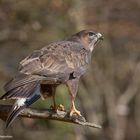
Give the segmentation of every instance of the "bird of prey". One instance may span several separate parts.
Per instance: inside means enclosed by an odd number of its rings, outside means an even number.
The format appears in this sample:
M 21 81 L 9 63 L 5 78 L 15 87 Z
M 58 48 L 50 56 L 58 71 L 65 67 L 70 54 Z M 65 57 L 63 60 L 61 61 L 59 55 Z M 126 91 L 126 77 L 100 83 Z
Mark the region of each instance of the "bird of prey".
M 6 127 L 10 125 L 23 109 L 31 105 L 41 97 L 45 98 L 52 97 L 55 110 L 57 107 L 55 101 L 55 90 L 58 85 L 62 84 L 66 84 L 68 88 L 69 93 L 71 100 L 70 117 L 74 114 L 81 116 L 80 111 L 77 110 L 74 103 L 78 88 L 78 83 L 80 78 L 86 71 L 87 67 L 91 60 L 91 55 L 93 50 L 98 42 L 104 37 L 99 33 L 95 33 L 94 30 L 83 30 L 61 41 L 51 43 L 43 48 L 42 49 L 33 51 L 33 53 L 20 62 L 18 72 L 16 76 L 9 82 L 4 86 L 5 92 L 6 92 L 0 99 L 4 100 L 11 99 L 15 99 L 16 101 L 13 106 L 7 118 Z

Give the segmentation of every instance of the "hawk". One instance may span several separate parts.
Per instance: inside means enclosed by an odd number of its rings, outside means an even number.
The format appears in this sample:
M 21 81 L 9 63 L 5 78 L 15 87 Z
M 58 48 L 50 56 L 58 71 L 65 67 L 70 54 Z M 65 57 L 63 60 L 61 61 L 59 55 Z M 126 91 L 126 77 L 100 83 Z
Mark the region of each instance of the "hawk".
M 52 43 L 39 50 L 36 50 L 30 55 L 20 62 L 18 72 L 16 76 L 4 86 L 5 92 L 6 92 L 0 99 L 5 100 L 10 99 L 14 99 L 16 100 L 7 118 L 6 127 L 8 127 L 15 119 L 23 109 L 31 105 L 41 97 L 45 98 L 52 97 L 54 105 L 53 104 L 54 109 L 58 109 L 55 102 L 55 91 L 57 86 L 61 84 L 66 84 L 68 88 L 69 93 L 71 100 L 70 117 L 74 114 L 81 116 L 80 111 L 77 110 L 74 103 L 78 88 L 78 84 L 80 77 L 87 71 L 87 67 L 91 60 L 91 55 L 93 50 L 98 42 L 103 38 L 100 33 L 96 33 L 92 30 L 83 30 L 61 41 L 55 42 Z

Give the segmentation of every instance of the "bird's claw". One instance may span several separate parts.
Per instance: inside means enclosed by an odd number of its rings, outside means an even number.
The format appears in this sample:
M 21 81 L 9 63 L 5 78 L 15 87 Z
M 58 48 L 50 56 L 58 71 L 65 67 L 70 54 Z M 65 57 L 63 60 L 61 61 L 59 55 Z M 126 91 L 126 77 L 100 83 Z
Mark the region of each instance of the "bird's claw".
M 55 106 L 51 105 L 50 108 L 51 109 L 55 111 L 56 113 L 59 109 L 59 111 L 65 111 L 65 107 L 61 104 L 57 106 Z
M 61 104 L 58 106 L 58 110 L 63 111 L 65 111 L 65 107 Z
M 71 109 L 70 114 L 70 116 L 76 115 L 81 117 L 82 116 L 80 112 L 81 111 L 79 111 L 76 109 Z

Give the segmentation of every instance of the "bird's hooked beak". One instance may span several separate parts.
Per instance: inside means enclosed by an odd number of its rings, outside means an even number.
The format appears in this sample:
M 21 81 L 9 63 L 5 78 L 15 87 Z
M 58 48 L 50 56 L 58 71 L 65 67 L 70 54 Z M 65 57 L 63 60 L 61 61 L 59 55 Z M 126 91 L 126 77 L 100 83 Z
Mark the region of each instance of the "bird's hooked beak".
M 104 39 L 104 38 L 101 33 L 96 33 L 92 42 L 94 43 L 94 46 L 98 44 L 97 43 Z
M 101 33 L 97 33 L 96 35 L 98 39 L 103 40 L 104 38 Z
M 92 40 L 90 50 L 93 51 L 94 47 L 102 40 L 104 39 L 103 35 L 100 33 L 96 33 L 92 38 Z

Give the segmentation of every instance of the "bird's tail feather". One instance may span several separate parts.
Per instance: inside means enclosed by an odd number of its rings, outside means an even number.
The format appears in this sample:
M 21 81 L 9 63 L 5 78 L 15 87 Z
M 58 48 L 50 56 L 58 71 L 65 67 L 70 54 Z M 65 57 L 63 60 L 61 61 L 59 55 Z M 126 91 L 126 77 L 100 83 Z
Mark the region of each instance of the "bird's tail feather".
M 6 121 L 6 126 L 4 127 L 8 128 L 19 114 L 26 106 L 25 105 L 21 107 L 15 106 L 13 106 L 11 112 L 10 112 Z
M 17 90 L 17 94 L 16 92 L 16 94 L 12 94 L 13 90 L 11 90 L 11 95 L 15 95 L 13 96 L 17 95 L 17 100 L 13 106 L 7 118 L 6 124 L 6 128 L 8 128 L 12 123 L 15 119 L 20 113 L 23 109 L 32 104 L 37 100 L 40 98 L 40 85 L 36 80 L 36 83 L 34 83 L 35 85 L 32 85 L 33 83 L 28 83 L 26 86 L 27 89 L 30 89 L 28 90 L 24 89 L 26 88 L 20 87 L 16 87 L 21 89 Z M 26 91 L 30 92 L 28 94 L 26 93 L 25 95 L 29 95 L 27 97 L 25 96 L 19 98 L 18 95 L 19 94 L 21 93 L 19 92 L 18 91 L 20 91 L 24 94 L 24 92 L 28 92 Z M 10 94 L 9 92 L 8 96 Z

